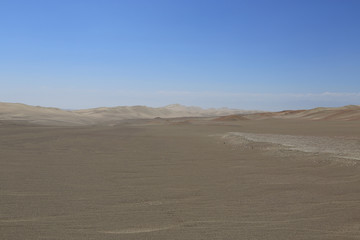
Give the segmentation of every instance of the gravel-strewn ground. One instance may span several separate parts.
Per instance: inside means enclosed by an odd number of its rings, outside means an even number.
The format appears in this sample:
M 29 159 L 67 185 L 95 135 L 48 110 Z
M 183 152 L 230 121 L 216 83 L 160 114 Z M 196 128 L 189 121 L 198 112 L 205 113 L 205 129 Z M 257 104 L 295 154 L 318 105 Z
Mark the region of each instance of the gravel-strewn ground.
M 231 138 L 233 143 L 244 144 L 244 141 L 262 142 L 275 144 L 279 144 L 291 148 L 289 149 L 297 150 L 305 152 L 324 153 L 328 153 L 333 155 L 337 157 L 347 158 L 349 159 L 360 160 L 360 139 L 351 139 L 331 137 L 307 136 L 282 135 L 276 134 L 258 134 L 254 133 L 234 132 L 230 132 L 223 137 L 227 138 Z
M 360 122 L 342 122 L 338 123 L 320 122 L 268 121 L 245 121 L 228 125 L 202 121 L 201 124 L 189 124 L 178 119 L 174 122 L 158 119 L 156 124 L 141 124 L 140 120 L 113 126 L 61 127 L 22 125 L 18 122 L 8 122 L 0 126 L 0 240 L 144 240 L 226 240 L 230 239 L 283 240 L 360 240 L 360 164 L 351 164 L 358 161 L 337 161 L 327 154 L 316 154 L 290 150 L 278 144 L 250 141 L 235 133 L 225 139 L 220 139 L 222 135 L 229 132 L 252 132 L 260 134 L 247 134 L 248 138 L 257 139 L 266 136 L 290 144 L 292 137 L 287 135 L 316 135 L 323 138 L 308 138 L 315 142 L 322 142 L 329 137 L 329 143 L 343 150 L 339 144 L 344 144 L 347 150 L 350 145 L 334 136 L 343 136 L 354 141 L 360 137 Z

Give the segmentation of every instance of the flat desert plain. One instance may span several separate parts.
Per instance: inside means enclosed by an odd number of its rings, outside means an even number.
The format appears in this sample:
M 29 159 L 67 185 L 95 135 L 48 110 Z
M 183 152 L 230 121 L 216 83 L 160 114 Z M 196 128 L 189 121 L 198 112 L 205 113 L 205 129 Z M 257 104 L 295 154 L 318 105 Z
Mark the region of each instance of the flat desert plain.
M 12 121 L 2 121 L 0 125 L 0 240 L 75 239 L 157 239 L 272 239 L 276 240 L 303 239 L 360 239 L 360 121 L 343 121 L 284 119 L 218 121 L 208 118 L 158 119 L 148 120 L 127 120 L 112 126 L 41 126 Z

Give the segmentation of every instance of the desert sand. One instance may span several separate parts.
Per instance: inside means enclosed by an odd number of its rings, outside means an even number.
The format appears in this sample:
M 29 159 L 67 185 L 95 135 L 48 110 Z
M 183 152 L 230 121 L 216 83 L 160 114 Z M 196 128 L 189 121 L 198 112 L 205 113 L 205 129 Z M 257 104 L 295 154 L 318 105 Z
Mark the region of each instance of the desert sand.
M 22 123 L 29 123 L 33 124 L 55 126 L 53 125 L 62 126 L 103 125 L 112 125 L 117 123 L 121 120 L 130 119 L 150 119 L 158 117 L 165 118 L 194 117 L 206 117 L 221 116 L 233 114 L 249 114 L 259 112 L 257 111 L 253 111 L 223 108 L 217 108 L 203 109 L 199 107 L 184 106 L 179 104 L 174 104 L 163 107 L 156 108 L 144 106 L 129 106 L 105 107 L 76 110 L 66 110 L 62 109 L 27 105 L 19 103 L 8 103 L 0 102 L 0 121 L 16 121 Z
M 333 119 L 318 116 L 329 116 L 328 112 L 316 113 L 316 121 L 302 111 L 289 114 L 301 114 L 301 117 L 279 117 L 277 113 L 259 113 L 234 117 L 196 117 L 140 119 L 113 121 L 109 124 L 94 124 L 93 119 L 71 111 L 69 118 L 61 113 L 61 118 L 77 124 L 70 126 L 61 126 L 53 114 L 63 110 L 47 109 L 55 113 L 47 114 L 44 121 L 34 115 L 31 121 L 24 121 L 24 111 L 15 119 L 11 119 L 8 111 L 7 119 L 0 120 L 0 240 L 41 239 L 193 239 L 360 239 L 360 172 L 358 155 L 360 147 L 360 121 L 344 117 Z

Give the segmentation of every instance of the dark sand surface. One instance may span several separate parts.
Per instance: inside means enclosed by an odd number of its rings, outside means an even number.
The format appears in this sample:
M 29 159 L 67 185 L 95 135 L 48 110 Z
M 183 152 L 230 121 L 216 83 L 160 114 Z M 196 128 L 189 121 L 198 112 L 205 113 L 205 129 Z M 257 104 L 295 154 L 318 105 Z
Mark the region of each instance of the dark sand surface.
M 221 137 L 228 132 L 240 132 L 262 134 L 279 134 L 349 139 L 356 142 L 360 135 L 360 122 L 334 122 L 287 120 L 272 120 L 217 123 L 193 120 L 170 124 L 138 122 L 110 127 L 50 127 L 15 124 L 8 122 L 0 123 L 0 240 L 67 239 L 204 239 L 360 239 L 360 168 L 356 161 L 340 159 L 328 154 L 295 151 L 272 146 L 267 143 L 256 142 L 244 144 L 233 143 Z

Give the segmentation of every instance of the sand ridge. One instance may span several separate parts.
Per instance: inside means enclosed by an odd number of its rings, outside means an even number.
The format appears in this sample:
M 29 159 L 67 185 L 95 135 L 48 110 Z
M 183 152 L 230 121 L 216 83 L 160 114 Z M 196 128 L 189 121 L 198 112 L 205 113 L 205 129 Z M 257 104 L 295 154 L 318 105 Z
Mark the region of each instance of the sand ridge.
M 279 112 L 264 112 L 243 110 L 224 108 L 217 108 L 203 109 L 199 107 L 186 106 L 175 104 L 157 108 L 142 106 L 129 106 L 105 107 L 77 110 L 64 110 L 56 108 L 50 108 L 14 103 L 0 103 L 0 125 L 7 121 L 11 121 L 21 123 L 28 123 L 42 125 L 67 126 L 106 125 L 113 125 L 129 119 L 148 119 L 163 118 L 168 119 L 173 118 L 196 117 L 215 117 L 214 122 L 242 121 L 247 120 L 280 119 L 328 120 L 353 121 L 360 121 L 360 106 L 353 105 L 336 108 L 318 108 L 307 110 L 287 110 Z
M 70 126 L 90 125 L 101 124 L 113 124 L 125 119 L 150 119 L 159 117 L 164 118 L 197 117 L 221 116 L 225 115 L 256 112 L 235 109 L 221 108 L 216 109 L 216 108 L 205 109 L 198 107 L 190 107 L 177 104 L 170 105 L 163 107 L 156 108 L 144 106 L 129 106 L 107 107 L 77 110 L 64 110 L 56 108 L 50 108 L 14 103 L 0 103 L 0 121 L 16 121 L 29 122 L 34 124 L 45 125 Z
M 268 119 L 272 118 L 285 119 L 293 119 L 316 120 L 328 120 L 351 121 L 356 121 L 360 120 L 360 105 L 348 105 L 348 106 L 329 108 L 322 107 L 306 110 L 288 110 L 277 112 L 266 112 L 262 113 L 246 114 L 247 118 L 259 120 L 260 119 Z

